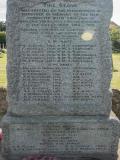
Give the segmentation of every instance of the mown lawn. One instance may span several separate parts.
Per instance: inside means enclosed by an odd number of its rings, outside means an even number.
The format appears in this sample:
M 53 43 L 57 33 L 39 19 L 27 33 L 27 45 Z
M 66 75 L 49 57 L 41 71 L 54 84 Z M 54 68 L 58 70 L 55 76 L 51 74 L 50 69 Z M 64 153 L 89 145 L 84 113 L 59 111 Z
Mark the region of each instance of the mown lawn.
M 113 59 L 114 71 L 116 72 L 113 72 L 113 76 L 111 84 L 112 89 L 113 88 L 120 89 L 120 54 L 113 54 Z M 2 54 L 1 56 L 0 54 L 0 87 L 5 87 L 5 89 L 7 85 L 6 74 L 6 54 Z
M 119 89 L 120 91 L 120 53 L 118 54 L 113 54 L 113 63 L 114 69 L 113 76 L 112 80 L 111 85 L 112 88 Z
M 7 55 L 5 54 L 0 54 L 0 87 L 6 88 L 7 84 L 6 73 L 6 65 L 7 59 L 6 61 L 7 57 L 6 59 Z

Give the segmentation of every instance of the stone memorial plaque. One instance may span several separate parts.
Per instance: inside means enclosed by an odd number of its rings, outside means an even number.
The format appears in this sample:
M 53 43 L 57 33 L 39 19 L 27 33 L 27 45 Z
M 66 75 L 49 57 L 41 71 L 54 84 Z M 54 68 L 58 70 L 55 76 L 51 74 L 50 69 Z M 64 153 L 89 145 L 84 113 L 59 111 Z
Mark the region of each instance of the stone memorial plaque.
M 108 115 L 111 108 L 111 98 L 109 90 L 109 86 L 111 78 L 111 50 L 108 32 L 109 21 L 112 13 L 112 0 L 59 0 L 61 1 L 53 0 L 29 0 L 25 1 L 19 0 L 9 0 L 8 3 L 7 26 L 8 36 L 8 99 L 10 106 L 10 112 L 17 114 L 38 115 L 93 115 L 97 114 L 102 115 Z
M 29 118 L 19 120 L 16 118 L 14 122 L 11 123 L 10 119 L 8 119 L 11 124 L 7 131 L 9 134 L 9 139 L 6 141 L 10 144 L 6 146 L 6 150 L 10 150 L 12 156 L 16 154 L 19 155 L 23 154 L 24 155 L 32 153 L 33 154 L 38 154 L 50 155 L 48 154 L 57 155 L 70 155 L 77 155 L 78 157 L 83 154 L 104 154 L 114 154 L 114 150 L 115 151 L 118 144 L 118 139 L 119 137 L 118 132 L 118 122 L 111 120 L 113 121 L 103 120 L 91 120 L 79 119 L 79 117 L 74 118 L 72 117 L 66 118 L 60 117 L 62 118 L 56 118 L 52 119 L 48 117 L 47 119 L 43 118 L 39 118 L 36 120 L 32 120 Z M 118 138 L 115 138 L 117 136 Z M 27 122 L 32 122 L 30 123 Z M 5 139 L 7 138 L 6 136 Z
M 4 138 L 3 145 L 3 156 L 8 160 L 20 160 L 29 155 L 36 155 L 55 156 L 61 160 L 117 160 L 117 151 L 120 128 L 119 122 L 108 118 L 111 108 L 111 94 L 109 90 L 112 70 L 111 52 L 111 48 L 108 30 L 110 19 L 112 15 L 112 0 L 8 0 L 7 19 L 7 37 L 8 63 L 7 67 L 8 71 L 8 111 L 2 122 Z

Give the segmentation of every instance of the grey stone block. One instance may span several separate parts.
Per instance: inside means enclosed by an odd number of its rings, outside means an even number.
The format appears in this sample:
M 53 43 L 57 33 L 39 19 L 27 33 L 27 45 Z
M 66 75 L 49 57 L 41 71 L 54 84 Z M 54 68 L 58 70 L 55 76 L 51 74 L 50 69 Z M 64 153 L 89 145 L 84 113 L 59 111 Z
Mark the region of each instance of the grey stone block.
M 62 160 L 116 160 L 117 156 L 117 150 L 120 130 L 119 121 L 107 119 L 111 110 L 111 99 L 112 95 L 109 90 L 112 70 L 112 59 L 111 44 L 108 32 L 108 28 L 112 12 L 112 0 L 26 0 L 8 0 L 7 19 L 7 38 L 8 60 L 7 70 L 8 76 L 8 114 L 4 117 L 3 122 L 4 139 L 3 144 L 3 155 L 8 160 L 20 160 L 24 156 L 34 154 L 53 155 L 58 157 Z
M 106 157 L 109 157 L 109 160 L 115 160 L 117 155 L 118 143 L 120 131 L 120 125 L 117 120 L 112 120 L 104 118 L 84 117 L 63 116 L 63 117 L 59 116 L 41 117 L 12 117 L 8 116 L 3 118 L 3 122 L 4 134 L 3 153 L 7 155 L 4 155 L 11 160 L 17 159 L 17 160 L 21 157 L 34 154 L 51 155 L 55 156 L 60 157 L 65 160 L 69 159 L 80 160 L 84 159 L 88 160 L 90 157 L 94 159 L 105 160 Z
M 9 112 L 18 115 L 94 115 L 109 115 L 111 108 L 111 94 L 109 91 L 112 70 L 112 54 L 109 35 L 108 32 L 108 28 L 112 14 L 112 0 L 67 0 L 48 0 L 50 1 L 44 0 L 8 0 L 7 19 L 7 37 L 8 59 L 8 92 Z

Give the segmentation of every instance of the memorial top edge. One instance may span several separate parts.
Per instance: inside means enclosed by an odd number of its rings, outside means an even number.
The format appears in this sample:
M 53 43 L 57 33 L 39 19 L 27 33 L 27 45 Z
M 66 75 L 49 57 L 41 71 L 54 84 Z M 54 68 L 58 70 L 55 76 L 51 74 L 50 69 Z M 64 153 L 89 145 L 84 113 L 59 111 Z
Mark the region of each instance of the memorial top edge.
M 61 1 L 55 0 L 33 0 L 35 1 L 31 0 L 26 0 L 28 1 L 24 0 L 7 0 L 7 3 L 17 3 L 15 4 L 20 6 L 18 7 L 23 7 L 24 6 L 25 7 L 30 6 L 31 7 L 38 4 L 42 3 L 46 3 L 44 4 L 48 3 L 57 2 L 55 3 L 59 2 L 74 3 L 72 2 L 76 3 L 80 3 L 79 2 L 84 4 L 97 3 L 103 5 L 108 4 L 108 6 L 106 9 L 110 6 L 109 5 L 110 3 L 111 5 L 113 0 L 59 0 Z

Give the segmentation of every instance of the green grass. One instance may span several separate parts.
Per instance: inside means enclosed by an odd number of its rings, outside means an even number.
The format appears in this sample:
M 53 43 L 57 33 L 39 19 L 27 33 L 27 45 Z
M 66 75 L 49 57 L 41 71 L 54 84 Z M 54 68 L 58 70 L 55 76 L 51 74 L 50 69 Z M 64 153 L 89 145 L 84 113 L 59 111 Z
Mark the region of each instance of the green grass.
M 120 91 L 120 53 L 118 54 L 113 54 L 113 61 L 114 71 L 116 72 L 113 72 L 113 76 L 112 80 L 111 85 L 112 88 L 119 89 Z
M 6 71 L 6 67 L 7 60 L 6 56 L 7 58 L 6 54 L 0 54 L 0 87 L 6 88 L 7 84 Z
M 115 72 L 113 72 L 113 76 L 111 84 L 111 87 L 116 89 L 120 89 L 120 54 L 113 54 L 113 63 Z M 2 54 L 1 56 L 0 54 L 0 87 L 5 87 L 5 89 L 7 85 L 6 72 L 6 61 L 7 57 L 6 59 L 6 54 Z

